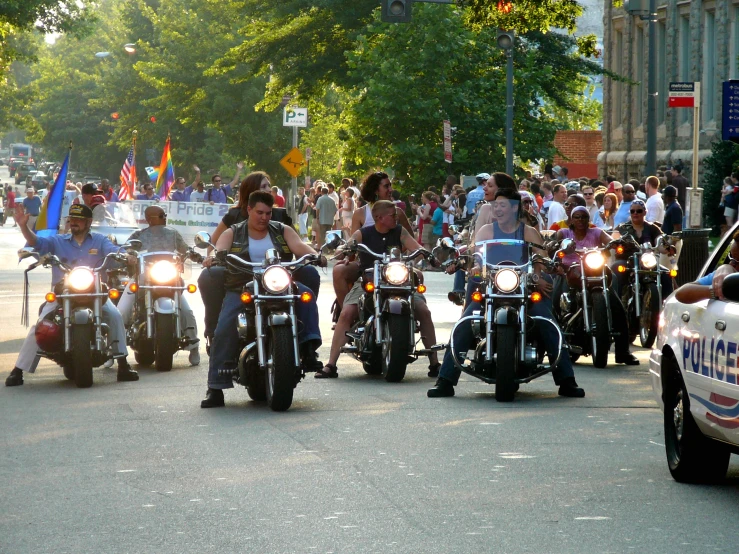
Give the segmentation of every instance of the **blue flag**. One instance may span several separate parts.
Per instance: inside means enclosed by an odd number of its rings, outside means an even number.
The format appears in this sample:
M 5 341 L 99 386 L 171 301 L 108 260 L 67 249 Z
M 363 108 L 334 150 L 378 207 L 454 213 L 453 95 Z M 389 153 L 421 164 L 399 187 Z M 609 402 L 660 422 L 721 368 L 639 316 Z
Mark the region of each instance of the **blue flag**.
M 62 206 L 65 193 L 70 153 L 68 153 L 57 176 L 52 188 L 40 210 L 39 215 L 36 221 L 36 235 L 40 237 L 45 237 L 52 236 L 57 234 L 61 219 Z

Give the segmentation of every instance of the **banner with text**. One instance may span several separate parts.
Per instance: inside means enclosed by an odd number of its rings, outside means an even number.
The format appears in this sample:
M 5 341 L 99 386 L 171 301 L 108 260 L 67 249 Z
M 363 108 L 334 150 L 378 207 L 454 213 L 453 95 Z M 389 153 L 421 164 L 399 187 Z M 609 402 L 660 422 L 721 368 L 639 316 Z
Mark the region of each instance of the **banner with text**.
M 213 204 L 198 202 L 161 201 L 157 202 L 145 200 L 132 200 L 124 203 L 131 208 L 139 228 L 144 228 L 148 226 L 145 219 L 144 212 L 149 205 L 155 204 L 163 209 L 167 215 L 167 227 L 177 229 L 189 246 L 193 244 L 195 234 L 200 231 L 205 231 L 212 234 L 232 205 L 222 204 Z

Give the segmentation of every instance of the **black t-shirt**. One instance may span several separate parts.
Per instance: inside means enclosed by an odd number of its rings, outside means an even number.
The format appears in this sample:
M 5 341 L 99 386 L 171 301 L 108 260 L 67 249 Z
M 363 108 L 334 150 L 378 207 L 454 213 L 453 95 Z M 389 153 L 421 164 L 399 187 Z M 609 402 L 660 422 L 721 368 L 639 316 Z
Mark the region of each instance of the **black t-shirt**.
M 662 229 L 663 233 L 667 235 L 671 235 L 674 229 L 674 224 L 682 224 L 683 216 L 683 212 L 678 202 L 675 201 L 666 206 Z
M 389 252 L 392 248 L 396 247 L 402 250 L 401 234 L 402 234 L 402 226 L 398 224 L 395 228 L 384 234 L 379 233 L 374 225 L 364 227 L 360 229 L 362 236 L 362 243 L 366 245 L 369 249 L 378 254 L 384 254 Z M 359 256 L 360 269 L 363 271 L 373 266 L 375 260 L 369 255 L 360 251 Z

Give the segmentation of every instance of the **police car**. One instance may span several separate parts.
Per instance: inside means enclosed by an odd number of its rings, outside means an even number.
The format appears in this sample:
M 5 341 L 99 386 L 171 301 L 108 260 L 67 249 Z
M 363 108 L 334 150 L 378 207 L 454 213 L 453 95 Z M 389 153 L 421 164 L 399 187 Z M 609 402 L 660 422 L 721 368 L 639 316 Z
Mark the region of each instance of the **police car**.
M 720 480 L 725 476 L 731 453 L 739 453 L 739 272 L 724 279 L 723 291 L 726 300 L 707 299 L 688 304 L 679 302 L 673 293 L 666 302 L 660 318 L 660 327 L 655 348 L 651 352 L 649 362 L 652 385 L 658 402 L 664 413 L 665 445 L 669 470 L 675 480 L 682 482 L 710 482 Z M 729 256 L 734 234 L 739 228 L 737 224 L 721 241 L 698 275 L 705 276 L 728 262 L 739 271 L 739 261 Z

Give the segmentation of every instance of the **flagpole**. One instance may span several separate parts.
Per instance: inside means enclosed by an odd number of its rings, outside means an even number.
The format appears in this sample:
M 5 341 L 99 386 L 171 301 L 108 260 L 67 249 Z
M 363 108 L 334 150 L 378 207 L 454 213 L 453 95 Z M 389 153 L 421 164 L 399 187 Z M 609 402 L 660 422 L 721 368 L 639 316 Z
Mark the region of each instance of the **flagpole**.
M 134 176 L 137 177 L 136 164 L 136 146 L 138 131 L 134 129 L 132 133 L 132 142 L 133 154 L 132 167 Z M 129 177 L 129 183 L 127 184 L 128 190 L 128 194 L 129 200 L 133 200 L 135 197 L 135 179 L 133 183 Z

